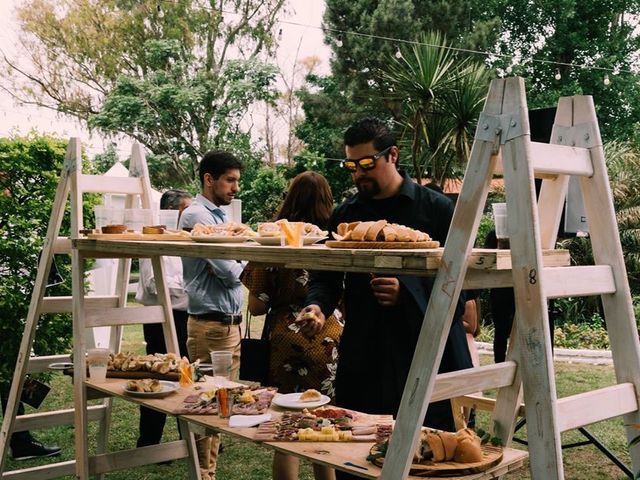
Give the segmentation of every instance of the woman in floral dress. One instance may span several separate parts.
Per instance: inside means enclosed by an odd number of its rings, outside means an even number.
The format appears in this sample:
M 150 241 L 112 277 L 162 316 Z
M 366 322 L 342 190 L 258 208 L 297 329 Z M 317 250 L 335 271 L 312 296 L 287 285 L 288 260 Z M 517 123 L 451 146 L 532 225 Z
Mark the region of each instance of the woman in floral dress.
M 270 351 L 269 385 L 278 387 L 280 393 L 300 392 L 312 388 L 330 397 L 334 396 L 334 380 L 338 357 L 337 350 L 343 326 L 342 317 L 338 310 L 328 319 L 323 330 L 311 338 L 299 332 L 299 328 L 295 321 L 297 314 L 304 304 L 307 290 L 308 274 L 307 270 L 257 266 L 250 263 L 244 270 L 242 280 L 249 290 L 249 309 L 252 315 L 266 314 L 266 327 L 269 333 Z M 323 176 L 314 172 L 306 171 L 295 177 L 275 219 L 311 223 L 325 229 L 333 207 L 333 199 L 329 184 Z M 292 480 L 298 478 L 299 463 L 297 458 L 276 452 L 273 463 L 273 480 Z M 333 470 L 324 466 L 313 464 L 316 480 L 335 479 Z

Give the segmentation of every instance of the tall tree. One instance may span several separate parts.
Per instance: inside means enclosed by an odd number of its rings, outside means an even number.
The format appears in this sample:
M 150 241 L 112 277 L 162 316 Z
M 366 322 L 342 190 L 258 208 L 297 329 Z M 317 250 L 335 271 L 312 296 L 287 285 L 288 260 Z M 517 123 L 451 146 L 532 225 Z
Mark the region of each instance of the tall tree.
M 264 61 L 274 46 L 274 25 L 285 0 L 191 0 L 176 2 L 158 2 L 154 0 L 106 0 L 91 2 L 80 0 L 28 0 L 17 10 L 23 33 L 23 51 L 19 53 L 30 60 L 26 63 L 6 57 L 5 86 L 20 101 L 47 107 L 78 118 L 92 127 L 110 133 L 124 133 L 143 143 L 158 159 L 167 176 L 158 183 L 172 182 L 173 186 L 193 179 L 200 154 L 207 149 L 232 144 L 242 132 L 241 123 L 249 107 L 256 101 L 271 101 L 276 70 Z
M 637 53 L 640 49 L 640 37 L 637 30 L 640 0 L 612 0 L 605 2 L 593 0 L 553 0 L 542 2 L 532 2 L 525 0 L 489 0 L 482 3 L 479 15 L 491 17 L 499 13 L 502 19 L 503 30 L 496 47 L 496 53 L 505 56 L 493 58 L 493 65 L 504 72 L 525 77 L 528 85 L 529 107 L 555 107 L 559 95 L 593 94 L 604 139 L 629 138 L 640 120 L 640 87 L 637 75 Z

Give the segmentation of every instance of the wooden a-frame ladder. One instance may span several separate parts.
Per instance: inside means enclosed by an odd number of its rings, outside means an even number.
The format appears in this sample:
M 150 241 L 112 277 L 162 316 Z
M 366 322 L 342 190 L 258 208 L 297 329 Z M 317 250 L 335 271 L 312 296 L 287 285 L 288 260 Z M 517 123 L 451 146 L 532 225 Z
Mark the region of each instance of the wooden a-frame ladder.
M 78 238 L 83 227 L 83 194 L 88 193 L 126 194 L 125 207 L 131 208 L 138 197 L 143 208 L 151 208 L 151 188 L 146 161 L 142 147 L 138 144 L 133 144 L 128 177 L 110 177 L 82 174 L 81 144 L 79 138 L 70 138 L 39 262 L 18 357 L 0 433 L 0 478 L 42 480 L 75 474 L 77 468 L 75 459 L 19 470 L 5 471 L 5 465 L 11 434 L 15 431 L 59 426 L 77 423 L 78 408 L 17 416 L 20 395 L 27 374 L 45 371 L 52 362 L 70 361 L 70 355 L 58 355 L 35 357 L 30 356 L 40 316 L 47 313 L 74 313 L 78 302 L 75 296 L 45 296 L 46 286 L 54 254 L 72 254 L 71 239 Z M 111 309 L 122 309 L 126 308 L 131 259 L 119 259 L 118 264 L 115 295 L 104 296 L 82 296 L 83 305 L 98 317 Z M 109 471 L 109 458 L 116 454 L 106 454 L 111 413 L 111 398 L 104 398 L 100 404 L 87 407 L 82 413 L 84 420 L 99 421 L 99 428 L 96 459 L 91 468 L 94 474 Z M 78 332 L 74 325 L 74 352 L 75 366 L 82 365 L 84 371 L 84 353 L 87 343 L 85 330 Z M 177 352 L 177 341 L 170 308 L 166 308 L 169 320 L 164 323 L 168 351 Z M 109 347 L 111 351 L 120 351 L 122 324 L 111 328 Z M 71 226 L 69 238 L 59 236 L 61 226 L 68 199 L 70 202 Z M 84 424 L 82 448 L 76 440 L 76 456 L 88 461 L 82 452 L 86 452 L 87 432 Z M 75 397 L 81 391 L 86 400 L 85 386 L 76 382 L 74 386 Z M 179 458 L 175 453 L 155 461 Z M 159 264 L 159 271 L 153 271 L 157 278 L 162 278 L 162 268 Z M 178 450 L 184 452 L 184 441 L 177 441 L 181 444 Z M 72 274 L 75 267 L 72 257 Z M 95 326 L 101 325 L 97 320 Z
M 639 424 L 638 395 L 640 388 L 640 347 L 599 130 L 592 98 L 588 96 L 563 97 L 559 101 L 550 144 L 531 142 L 524 82 L 520 77 L 493 80 L 479 121 L 469 162 L 411 368 L 381 476 L 382 480 L 396 480 L 407 476 L 422 422 L 429 402 L 491 388 L 499 388 L 493 416 L 493 435 L 510 444 L 522 395 L 524 399 L 532 478 L 541 480 L 564 479 L 560 432 L 623 415 L 629 441 L 640 433 L 632 424 Z M 612 386 L 563 398 L 557 397 L 548 318 L 548 299 L 560 297 L 601 295 L 610 342 L 617 383 Z M 462 282 L 469 288 L 486 288 L 513 285 L 516 299 L 516 316 L 507 362 L 441 375 L 436 375 Z M 501 168 L 504 176 L 512 268 L 507 274 L 466 269 L 493 175 Z M 569 176 L 578 176 L 588 219 L 595 266 L 543 267 L 541 249 L 554 249 Z M 634 473 L 640 469 L 640 447 L 637 443 L 630 450 Z M 543 178 L 539 199 L 536 204 L 534 177 Z M 448 390 L 434 388 L 437 379 L 446 380 Z

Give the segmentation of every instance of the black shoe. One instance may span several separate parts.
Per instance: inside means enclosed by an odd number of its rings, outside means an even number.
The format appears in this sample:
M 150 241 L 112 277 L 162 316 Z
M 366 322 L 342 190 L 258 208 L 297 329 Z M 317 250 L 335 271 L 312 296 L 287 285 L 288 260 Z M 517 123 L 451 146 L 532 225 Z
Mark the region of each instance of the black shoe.
M 60 455 L 61 451 L 61 448 L 57 446 L 47 446 L 34 439 L 30 442 L 16 447 L 12 447 L 12 456 L 14 460 L 24 460 L 41 457 L 48 457 Z

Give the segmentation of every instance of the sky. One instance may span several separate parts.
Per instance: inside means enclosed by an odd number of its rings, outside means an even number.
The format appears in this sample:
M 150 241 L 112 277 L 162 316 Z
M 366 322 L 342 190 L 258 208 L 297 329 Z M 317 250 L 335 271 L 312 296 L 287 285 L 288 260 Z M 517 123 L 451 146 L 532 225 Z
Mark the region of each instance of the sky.
M 290 71 L 295 61 L 313 55 L 320 57 L 322 62 L 319 68 L 319 73 L 328 73 L 329 67 L 330 49 L 324 44 L 322 32 L 320 28 L 324 6 L 324 0 L 289 0 L 288 11 L 279 18 L 284 21 L 276 28 L 282 29 L 282 37 L 276 59 L 279 66 L 286 72 Z M 64 117 L 48 109 L 17 105 L 10 95 L 5 92 L 0 92 L 0 137 L 16 134 L 27 134 L 34 129 L 41 133 L 54 134 L 62 138 L 79 136 L 90 155 L 101 152 L 111 141 L 84 129 L 80 123 L 68 117 Z M 15 53 L 19 29 L 15 14 L 15 8 L 22 0 L 0 0 L 0 43 L 2 50 L 9 54 Z M 118 155 L 124 159 L 130 152 L 131 142 L 125 138 L 116 140 Z M 260 110 L 255 110 L 252 115 L 252 120 L 258 126 L 265 116 Z

